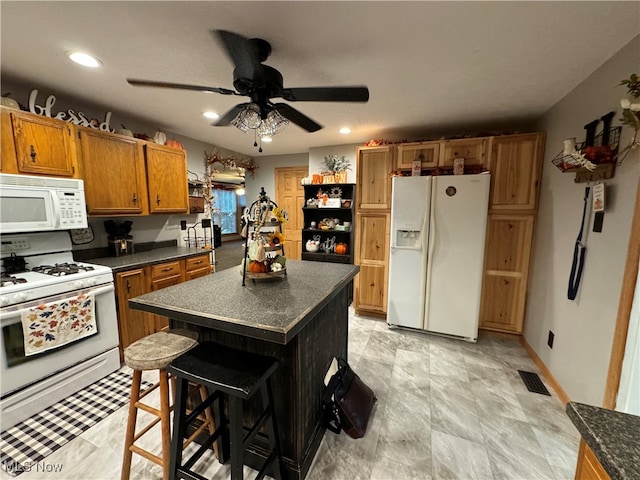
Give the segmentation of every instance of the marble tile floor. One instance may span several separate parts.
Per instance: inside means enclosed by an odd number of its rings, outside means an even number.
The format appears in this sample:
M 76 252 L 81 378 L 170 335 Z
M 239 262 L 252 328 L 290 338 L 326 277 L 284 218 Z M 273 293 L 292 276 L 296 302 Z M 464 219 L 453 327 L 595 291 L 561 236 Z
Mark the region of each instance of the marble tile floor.
M 516 370 L 538 371 L 518 341 L 501 336 L 482 334 L 476 344 L 436 336 L 396 329 L 390 330 L 382 320 L 358 316 L 350 311 L 349 361 L 353 368 L 376 393 L 378 398 L 366 436 L 357 440 L 327 432 L 307 476 L 307 480 L 493 479 L 497 480 L 572 479 L 574 474 L 579 437 L 558 398 L 528 392 Z M 110 480 L 120 478 L 123 439 L 127 416 L 127 405 L 119 410 L 44 460 L 44 468 L 63 467 L 58 473 L 37 471 L 25 472 L 18 479 Z M 162 479 L 161 468 L 134 454 L 131 478 L 149 480 Z M 221 480 L 230 478 L 229 467 L 221 465 L 212 457 L 200 472 L 210 479 Z M 159 432 L 155 427 L 141 445 L 159 451 Z M 246 467 L 245 478 L 253 478 L 256 472 Z M 0 471 L 0 480 L 14 478 Z M 153 372 L 147 372 L 146 379 L 153 381 Z

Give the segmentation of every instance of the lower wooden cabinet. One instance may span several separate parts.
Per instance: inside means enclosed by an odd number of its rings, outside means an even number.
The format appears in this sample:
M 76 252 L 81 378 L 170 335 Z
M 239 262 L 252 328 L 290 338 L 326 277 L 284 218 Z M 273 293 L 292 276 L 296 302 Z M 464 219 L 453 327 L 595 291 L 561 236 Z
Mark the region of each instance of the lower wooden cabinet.
M 522 333 L 524 321 L 527 285 L 532 244 L 535 215 L 531 214 L 512 215 L 490 214 L 488 218 L 482 295 L 479 327 L 509 333 Z
M 390 213 L 361 212 L 356 215 L 356 262 L 360 267 L 360 271 L 355 278 L 354 287 L 354 308 L 358 311 L 381 314 L 386 314 L 387 304 L 388 267 L 389 245 Z
M 121 360 L 123 357 L 123 352 L 126 347 L 137 340 L 155 331 L 155 329 L 152 325 L 153 320 L 148 313 L 137 310 L 130 309 L 128 305 L 128 299 L 136 297 L 144 294 L 149 291 L 143 267 L 115 274 L 115 286 L 117 302 L 117 307 L 119 334 L 120 340 L 119 344 L 120 348 Z
M 610 477 L 604 469 L 594 453 L 584 440 L 581 438 L 575 477 L 575 480 L 610 480 Z
M 136 310 L 129 309 L 128 300 L 146 293 L 164 288 L 211 273 L 210 255 L 206 253 L 198 256 L 151 265 L 114 274 L 118 314 L 118 323 L 120 338 L 120 351 L 122 360 L 124 349 L 132 343 L 145 336 L 168 328 L 168 318 Z

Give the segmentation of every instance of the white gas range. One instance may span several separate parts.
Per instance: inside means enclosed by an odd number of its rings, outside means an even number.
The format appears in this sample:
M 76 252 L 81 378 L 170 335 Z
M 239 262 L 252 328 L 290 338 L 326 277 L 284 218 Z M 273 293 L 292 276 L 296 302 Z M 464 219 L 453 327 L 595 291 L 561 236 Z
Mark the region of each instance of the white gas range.
M 46 232 L 2 235 L 0 240 L 2 264 L 0 295 L 1 396 L 0 401 L 1 429 L 5 430 L 11 426 L 120 368 L 117 321 L 113 280 L 110 267 L 74 262 L 69 234 L 65 231 Z M 69 334 L 77 324 L 67 323 L 68 303 L 74 304 L 79 299 L 86 302 L 90 308 L 84 317 L 78 317 L 83 321 L 90 320 L 84 328 L 88 333 Z M 56 332 L 37 338 L 33 332 L 40 332 L 29 319 L 45 311 L 55 320 Z

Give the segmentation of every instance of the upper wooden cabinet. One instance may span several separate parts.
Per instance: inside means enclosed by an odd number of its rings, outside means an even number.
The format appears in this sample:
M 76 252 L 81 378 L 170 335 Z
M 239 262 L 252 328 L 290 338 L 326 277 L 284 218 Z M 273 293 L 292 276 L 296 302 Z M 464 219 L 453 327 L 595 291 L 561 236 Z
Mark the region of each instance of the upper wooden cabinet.
M 389 175 L 393 167 L 393 146 L 381 146 L 379 147 L 359 147 L 357 150 L 357 182 L 358 188 L 356 192 L 356 205 L 358 209 L 390 210 L 391 206 L 391 183 Z
M 48 117 L 15 110 L 2 109 L 2 172 L 7 173 L 69 177 L 79 178 L 73 133 L 73 126 L 66 122 Z
M 187 213 L 189 204 L 187 182 L 187 167 L 185 150 L 148 143 L 145 146 L 150 213 Z
M 434 168 L 438 166 L 440 151 L 440 141 L 434 141 L 432 142 L 420 142 L 400 144 L 397 146 L 396 163 L 396 169 L 411 169 L 413 165 L 414 160 L 421 160 L 421 169 Z
M 442 141 L 440 147 L 440 154 L 438 166 L 443 167 L 453 167 L 454 159 L 463 158 L 465 167 L 471 165 L 487 165 L 487 149 L 490 142 L 490 137 L 484 138 L 470 138 Z
M 132 138 L 83 128 L 78 130 L 82 163 L 82 172 L 85 183 L 85 195 L 88 213 L 92 215 L 131 215 L 148 213 L 148 204 L 144 162 L 142 144 Z
M 535 211 L 537 207 L 538 192 L 541 172 L 544 141 L 544 134 L 540 133 L 517 135 L 494 137 L 488 167 L 491 173 L 491 183 L 490 210 L 522 210 Z

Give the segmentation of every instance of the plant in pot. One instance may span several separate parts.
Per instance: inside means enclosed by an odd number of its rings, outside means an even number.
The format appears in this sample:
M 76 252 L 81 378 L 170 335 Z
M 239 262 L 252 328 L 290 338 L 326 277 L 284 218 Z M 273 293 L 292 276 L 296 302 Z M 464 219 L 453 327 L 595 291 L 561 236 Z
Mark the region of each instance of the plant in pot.
M 326 181 L 323 183 L 346 183 L 346 171 L 351 169 L 351 164 L 344 156 L 340 156 L 333 154 L 331 154 L 324 157 L 324 161 L 323 164 L 328 175 L 323 172 L 323 175 L 333 177 L 330 181 Z

